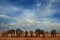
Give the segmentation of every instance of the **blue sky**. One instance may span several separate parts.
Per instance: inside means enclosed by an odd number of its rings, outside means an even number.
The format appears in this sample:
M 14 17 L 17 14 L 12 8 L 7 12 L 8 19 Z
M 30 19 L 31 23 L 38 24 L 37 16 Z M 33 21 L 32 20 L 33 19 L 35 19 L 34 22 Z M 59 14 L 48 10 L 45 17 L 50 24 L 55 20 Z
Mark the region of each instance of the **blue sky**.
M 55 29 L 58 31 L 60 30 L 60 24 L 59 26 L 60 22 L 60 0 L 0 0 L 0 31 L 10 29 L 15 29 L 19 28 L 25 30 L 35 30 L 37 28 L 50 31 L 50 30 Z

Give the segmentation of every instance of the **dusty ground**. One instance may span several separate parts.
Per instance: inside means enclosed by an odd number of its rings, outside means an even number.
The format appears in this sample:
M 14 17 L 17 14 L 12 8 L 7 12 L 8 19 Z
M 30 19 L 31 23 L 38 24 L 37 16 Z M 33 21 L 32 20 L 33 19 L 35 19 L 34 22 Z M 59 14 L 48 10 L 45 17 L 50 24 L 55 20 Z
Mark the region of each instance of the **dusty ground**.
M 42 38 L 42 36 L 40 37 L 26 37 L 28 38 L 22 37 L 17 38 L 15 37 L 10 38 L 12 37 L 0 37 L 0 40 L 60 40 L 60 34 L 57 34 L 57 37 L 54 37 L 54 38 L 49 35 L 51 34 L 47 34 L 45 38 Z

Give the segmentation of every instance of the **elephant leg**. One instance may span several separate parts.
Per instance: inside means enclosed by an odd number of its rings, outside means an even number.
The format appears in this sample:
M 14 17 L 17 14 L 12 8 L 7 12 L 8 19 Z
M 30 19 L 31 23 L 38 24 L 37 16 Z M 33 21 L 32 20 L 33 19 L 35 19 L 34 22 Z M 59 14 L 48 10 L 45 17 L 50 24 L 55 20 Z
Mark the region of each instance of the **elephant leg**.
M 25 34 L 25 37 L 27 37 L 27 34 Z
M 14 36 L 12 37 L 15 37 L 15 33 L 13 33 Z
M 18 33 L 17 36 L 18 38 Z
M 6 34 L 2 34 L 2 37 L 6 36 L 4 35 Z
M 39 34 L 37 34 L 37 37 L 39 37 Z
M 12 38 L 12 33 L 11 36 Z
M 45 34 L 43 34 L 43 38 L 45 38 Z
M 17 37 L 20 37 L 18 35 L 17 33 Z
M 18 37 L 20 37 L 20 34 L 18 34 Z
M 15 36 L 13 32 L 13 38 Z
M 38 36 L 39 38 L 39 33 Z
M 6 34 L 6 37 L 8 37 L 8 34 Z
M 53 36 L 54 38 L 54 33 Z
M 18 38 L 20 36 L 18 32 L 17 35 Z
M 31 38 L 33 36 L 31 33 Z
M 6 37 L 8 37 L 8 34 L 5 34 Z
M 14 36 L 15 38 L 15 34 L 14 32 Z
M 56 33 L 55 36 L 56 38 Z
M 40 38 L 40 33 L 39 36 Z
M 38 35 L 39 34 L 36 34 L 36 38 Z
M 31 34 L 31 37 L 33 37 L 33 34 Z
M 55 36 L 56 38 L 56 33 Z

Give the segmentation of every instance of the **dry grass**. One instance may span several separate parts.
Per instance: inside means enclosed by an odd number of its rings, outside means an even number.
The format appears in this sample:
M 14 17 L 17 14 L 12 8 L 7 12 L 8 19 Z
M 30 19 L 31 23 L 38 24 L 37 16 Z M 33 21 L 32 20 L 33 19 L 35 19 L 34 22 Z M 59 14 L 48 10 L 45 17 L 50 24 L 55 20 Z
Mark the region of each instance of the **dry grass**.
M 45 38 L 42 38 L 42 36 L 40 37 L 26 37 L 28 38 L 24 37 L 18 37 L 20 38 L 12 37 L 0 37 L 0 40 L 60 40 L 60 34 L 57 34 L 57 37 L 52 38 L 51 36 L 50 38 L 50 34 L 47 34 Z

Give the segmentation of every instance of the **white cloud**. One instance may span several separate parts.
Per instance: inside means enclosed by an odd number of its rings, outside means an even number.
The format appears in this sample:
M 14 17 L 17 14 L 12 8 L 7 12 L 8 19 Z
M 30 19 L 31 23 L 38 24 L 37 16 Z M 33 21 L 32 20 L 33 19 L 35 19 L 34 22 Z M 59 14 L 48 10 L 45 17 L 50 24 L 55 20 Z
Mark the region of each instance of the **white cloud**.
M 0 5 L 0 13 L 8 14 L 13 13 L 19 12 L 19 11 L 23 10 L 22 7 L 19 7 L 19 8 L 15 6 L 9 5 L 10 6 L 6 6 Z
M 55 20 L 56 19 L 52 19 L 44 18 L 42 19 L 38 21 L 39 20 L 29 19 L 24 19 L 20 20 L 20 18 L 15 25 L 18 26 L 19 24 L 20 28 L 22 26 L 30 25 L 31 27 L 31 25 L 35 25 L 38 24 L 38 25 L 42 24 L 46 25 L 46 26 L 50 24 L 50 25 L 55 23 L 53 22 L 54 23 L 50 22 Z M 29 27 L 30 26 L 28 26 L 28 27 Z
M 50 0 L 50 2 L 60 2 L 60 0 Z
M 4 14 L 0 14 L 0 20 L 1 18 L 4 19 L 8 19 L 8 21 L 11 20 L 19 20 L 15 17 L 11 17 Z
M 28 19 L 26 19 L 27 22 L 31 24 L 35 21 L 34 20 Z
M 9 16 L 2 14 L 0 14 L 0 17 L 5 18 L 9 18 Z
M 52 3 L 49 2 L 54 0 L 51 0 L 44 4 L 44 5 L 40 2 L 39 1 L 39 0 L 38 1 L 34 8 L 35 8 L 34 11 L 35 9 L 35 13 L 39 15 L 39 17 L 47 17 L 53 15 L 56 11 L 57 10 L 51 8 L 53 7 Z
M 22 11 L 24 16 L 26 17 L 24 18 L 32 18 L 36 15 L 35 14 L 33 10 L 26 9 Z

